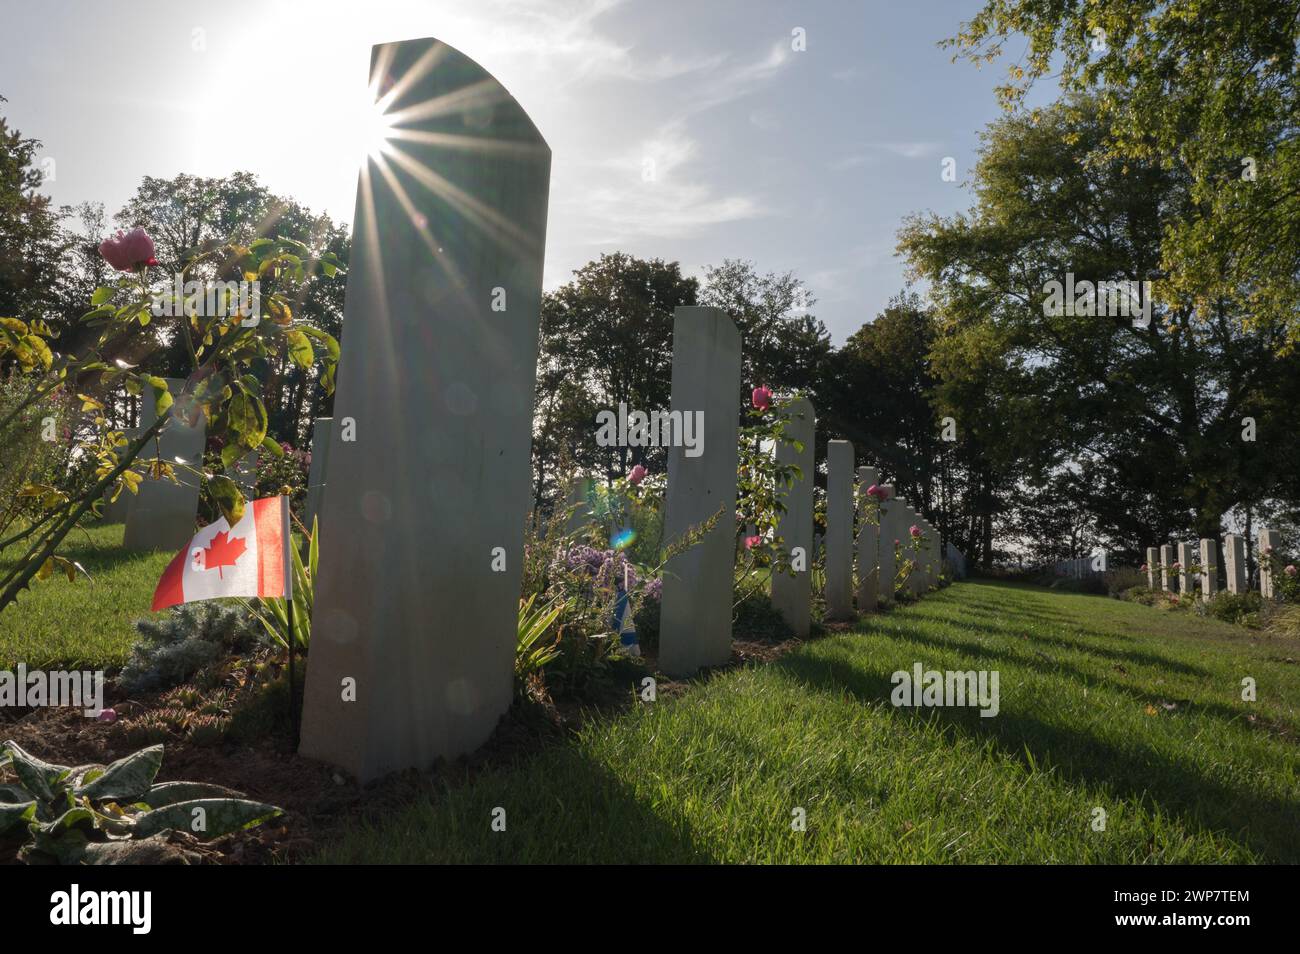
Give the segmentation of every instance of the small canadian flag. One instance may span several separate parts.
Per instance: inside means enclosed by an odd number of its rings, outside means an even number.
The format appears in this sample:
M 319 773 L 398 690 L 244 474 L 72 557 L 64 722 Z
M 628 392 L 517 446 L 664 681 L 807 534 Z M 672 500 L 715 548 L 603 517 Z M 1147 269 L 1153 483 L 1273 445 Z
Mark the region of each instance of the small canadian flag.
M 292 564 L 286 548 L 290 541 L 288 500 L 284 497 L 270 497 L 247 502 L 242 516 L 232 528 L 224 517 L 200 530 L 166 568 L 155 591 L 151 608 L 155 611 L 178 604 L 229 596 L 292 597 L 292 583 L 289 575 Z

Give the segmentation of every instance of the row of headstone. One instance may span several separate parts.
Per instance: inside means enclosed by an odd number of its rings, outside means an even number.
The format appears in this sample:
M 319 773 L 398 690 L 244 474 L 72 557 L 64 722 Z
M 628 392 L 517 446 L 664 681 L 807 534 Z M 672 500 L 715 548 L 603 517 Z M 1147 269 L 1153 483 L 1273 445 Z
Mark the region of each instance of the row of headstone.
M 827 443 L 827 482 L 825 552 L 825 617 L 829 620 L 848 620 L 858 613 L 868 613 L 895 603 L 901 561 L 910 560 L 914 566 L 902 583 L 908 593 L 917 598 L 940 582 L 942 570 L 937 530 L 904 499 L 894 497 L 892 485 L 880 485 L 876 467 L 854 467 L 854 449 L 849 441 L 832 440 Z M 773 575 L 773 602 L 795 634 L 806 634 L 810 628 L 811 581 L 787 574 Z M 796 435 L 801 440 L 808 439 L 800 466 L 806 477 L 787 492 L 783 500 L 787 511 L 777 531 L 793 555 L 801 539 L 784 535 L 783 528 L 811 521 L 811 433 Z M 878 505 L 873 505 L 867 491 L 879 485 L 883 496 Z M 812 421 L 812 406 L 804 400 L 800 414 Z M 793 453 L 778 448 L 778 460 L 792 461 Z M 792 592 L 799 592 L 799 601 L 788 598 Z
M 1207 601 L 1217 592 L 1219 583 L 1219 551 L 1217 541 L 1211 538 L 1201 538 L 1198 546 L 1187 542 L 1146 548 L 1146 569 L 1149 589 L 1191 595 L 1198 591 Z M 1248 576 L 1244 537 L 1237 534 L 1225 534 L 1223 556 L 1224 580 L 1228 593 L 1241 594 L 1248 591 Z M 1262 529 L 1258 538 L 1260 592 L 1264 598 L 1271 599 L 1275 596 L 1270 555 L 1280 546 L 1280 535 L 1274 530 Z
M 515 99 L 478 64 L 434 38 L 377 45 L 372 51 L 370 80 L 402 127 L 389 155 L 367 158 L 359 185 L 338 382 L 334 414 L 355 429 L 346 444 L 335 434 L 314 446 L 308 508 L 323 525 L 299 751 L 350 770 L 360 780 L 466 753 L 484 743 L 511 702 L 525 522 L 530 504 L 530 450 L 551 151 Z M 663 536 L 670 541 L 716 517 L 716 524 L 666 565 L 660 607 L 659 666 L 676 677 L 730 660 L 742 336 L 722 309 L 691 306 L 674 311 L 671 413 L 703 414 L 703 433 L 689 456 L 681 445 L 669 447 Z M 791 405 L 805 450 L 777 450 L 799 463 L 804 477 L 788 490 L 782 537 L 806 553 L 790 583 L 774 581 L 773 598 L 796 632 L 807 632 L 811 605 L 813 407 L 805 401 Z M 832 441 L 829 481 L 830 528 L 826 538 L 827 601 L 833 613 L 852 613 L 855 499 L 852 447 Z M 894 594 L 893 540 L 918 520 L 901 500 L 887 503 L 878 533 L 858 533 L 859 579 L 879 569 L 879 596 L 888 603 Z M 933 540 L 918 559 L 915 586 L 938 579 Z M 468 128 L 478 146 L 469 162 L 462 148 Z

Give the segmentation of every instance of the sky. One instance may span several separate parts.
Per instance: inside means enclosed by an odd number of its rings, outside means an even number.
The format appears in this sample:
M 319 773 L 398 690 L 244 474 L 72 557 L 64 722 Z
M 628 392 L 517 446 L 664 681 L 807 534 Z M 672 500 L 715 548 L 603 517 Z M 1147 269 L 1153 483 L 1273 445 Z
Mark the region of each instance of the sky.
M 34 3 L 0 0 L 5 52 L 0 62 L 0 110 L 23 134 L 41 141 L 47 191 L 57 204 L 103 201 L 110 216 L 120 210 L 144 176 L 221 175 L 250 170 L 271 190 L 349 223 L 370 121 L 366 86 L 373 43 L 432 36 L 449 43 L 491 71 L 527 110 L 554 153 L 544 284 L 553 289 L 598 254 L 615 250 L 678 261 L 688 275 L 728 258 L 749 259 L 762 272 L 791 270 L 806 282 L 837 346 L 906 287 L 905 265 L 894 253 L 897 229 L 909 212 L 952 214 L 972 205 L 967 180 L 982 128 L 1000 114 L 992 89 L 1005 78 L 1006 62 L 978 68 L 937 47 L 982 5 L 976 0 L 881 2 L 874 0 L 520 0 L 127 2 L 109 0 Z M 944 157 L 953 158 L 957 182 L 942 181 Z

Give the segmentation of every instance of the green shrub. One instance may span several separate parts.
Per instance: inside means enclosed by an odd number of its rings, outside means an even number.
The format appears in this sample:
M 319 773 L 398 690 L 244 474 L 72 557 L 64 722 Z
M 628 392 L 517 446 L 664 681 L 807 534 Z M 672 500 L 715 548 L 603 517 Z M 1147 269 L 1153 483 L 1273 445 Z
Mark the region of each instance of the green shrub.
M 209 601 L 176 606 L 162 619 L 137 621 L 135 625 L 141 636 L 119 678 L 120 683 L 127 692 L 157 692 L 180 685 L 230 655 L 249 652 L 259 641 L 254 621 L 242 609 Z
M 1209 616 L 1225 622 L 1241 625 L 1255 625 L 1262 605 L 1262 598 L 1258 592 L 1251 592 L 1236 594 L 1226 591 L 1221 591 L 1209 602 L 1206 608 Z
M 750 593 L 733 611 L 733 634 L 738 637 L 762 640 L 779 641 L 791 638 L 793 633 L 781 615 L 774 607 L 769 596 L 765 592 Z

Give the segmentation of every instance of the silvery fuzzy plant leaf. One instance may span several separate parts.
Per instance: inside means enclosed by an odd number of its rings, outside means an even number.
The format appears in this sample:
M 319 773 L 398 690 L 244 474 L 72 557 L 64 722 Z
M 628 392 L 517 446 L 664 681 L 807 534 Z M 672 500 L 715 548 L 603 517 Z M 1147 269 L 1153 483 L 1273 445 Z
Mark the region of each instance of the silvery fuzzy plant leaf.
M 146 813 L 138 817 L 134 836 L 144 839 L 167 829 L 182 831 L 207 840 L 252 827 L 284 813 L 275 806 L 241 799 L 220 798 L 209 798 L 178 802 Z M 198 819 L 202 819 L 202 828 L 195 828 Z
M 10 765 L 24 788 L 38 799 L 49 801 L 54 800 L 62 782 L 71 771 L 68 767 L 45 762 L 28 754 L 13 741 L 9 740 L 3 743 L 1 747 L 6 750 L 11 759 Z
M 87 772 L 82 786 L 76 790 L 76 795 L 97 800 L 132 801 L 146 794 L 150 789 L 162 763 L 164 747 L 161 743 L 146 748 L 113 762 L 101 773 Z

